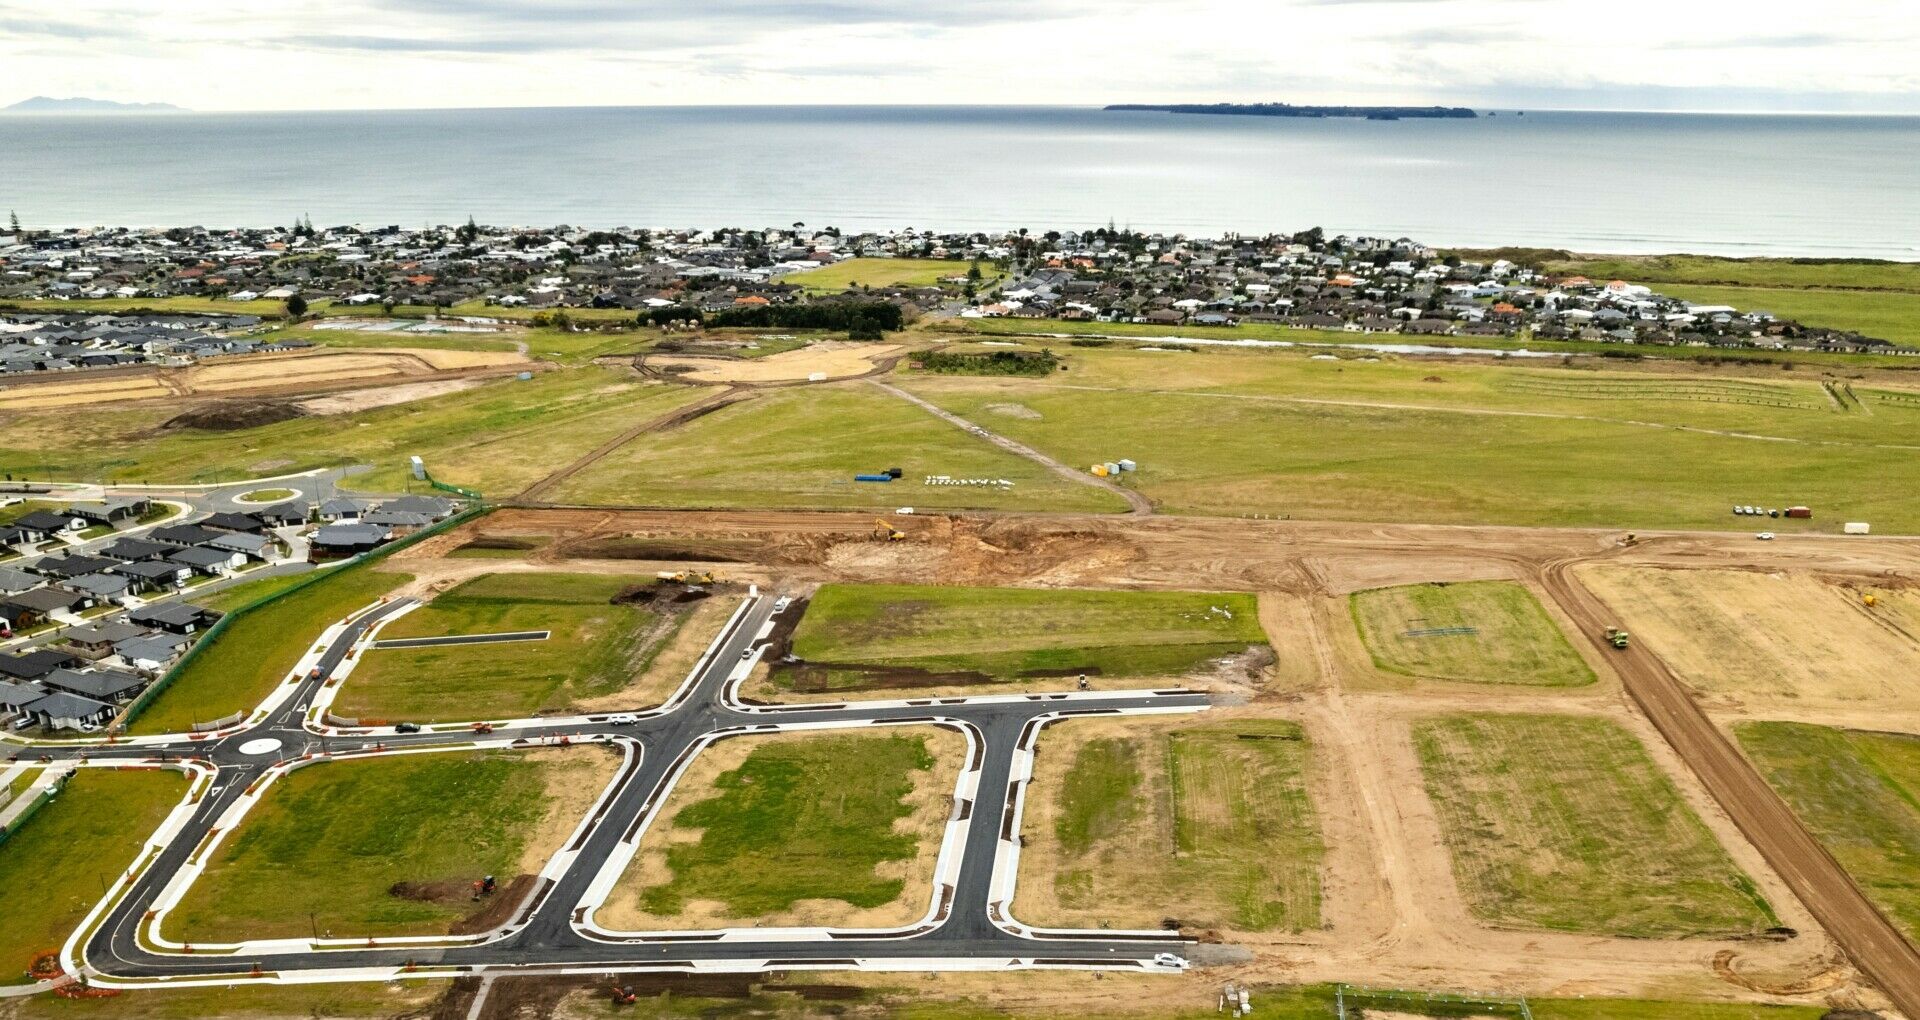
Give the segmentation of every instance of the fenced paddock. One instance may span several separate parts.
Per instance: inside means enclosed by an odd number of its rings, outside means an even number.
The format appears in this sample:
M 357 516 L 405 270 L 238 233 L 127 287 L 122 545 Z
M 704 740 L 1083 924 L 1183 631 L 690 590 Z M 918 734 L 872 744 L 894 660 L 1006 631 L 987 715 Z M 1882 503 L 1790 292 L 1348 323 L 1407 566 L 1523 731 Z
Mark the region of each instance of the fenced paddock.
M 1363 1020 L 1369 1010 L 1408 1013 L 1433 1017 L 1516 1017 L 1522 1020 L 1533 1020 L 1533 1015 L 1525 997 L 1512 998 L 1470 993 L 1449 993 L 1380 989 L 1343 984 L 1336 986 L 1336 1007 L 1339 1020 Z

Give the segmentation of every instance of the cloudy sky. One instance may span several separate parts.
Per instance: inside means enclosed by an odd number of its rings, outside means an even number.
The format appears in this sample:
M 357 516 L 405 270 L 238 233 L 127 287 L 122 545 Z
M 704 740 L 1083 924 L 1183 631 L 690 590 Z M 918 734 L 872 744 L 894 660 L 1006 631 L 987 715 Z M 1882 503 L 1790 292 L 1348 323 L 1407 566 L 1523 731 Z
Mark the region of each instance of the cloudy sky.
M 584 105 L 843 103 L 1019 104 L 1193 101 L 1432 102 L 1543 108 L 1920 112 L 1920 12 L 1914 0 L 1608 0 L 842 0 L 59 0 L 0 0 L 0 106 L 35 94 L 169 102 L 199 110 Z

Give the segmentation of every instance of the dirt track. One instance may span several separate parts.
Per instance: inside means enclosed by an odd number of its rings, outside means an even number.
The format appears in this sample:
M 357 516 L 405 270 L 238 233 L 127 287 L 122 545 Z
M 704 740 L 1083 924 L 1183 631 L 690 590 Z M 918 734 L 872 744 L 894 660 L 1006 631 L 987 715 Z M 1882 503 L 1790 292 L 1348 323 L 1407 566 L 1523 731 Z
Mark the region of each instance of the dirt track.
M 642 435 L 677 425 L 726 406 L 749 398 L 750 394 L 733 389 L 728 389 L 644 422 L 620 434 L 536 482 L 515 497 L 522 501 L 537 501 L 545 494 L 580 471 Z
M 1920 953 L 1906 941 L 1713 722 L 1676 677 L 1642 644 L 1615 655 L 1615 667 L 1634 702 L 1695 772 L 1742 831 L 1863 972 L 1909 1016 L 1920 1016 Z M 1599 633 L 1609 616 L 1607 609 L 1571 574 L 1572 560 L 1548 564 L 1542 578 L 1548 590 L 1589 636 Z

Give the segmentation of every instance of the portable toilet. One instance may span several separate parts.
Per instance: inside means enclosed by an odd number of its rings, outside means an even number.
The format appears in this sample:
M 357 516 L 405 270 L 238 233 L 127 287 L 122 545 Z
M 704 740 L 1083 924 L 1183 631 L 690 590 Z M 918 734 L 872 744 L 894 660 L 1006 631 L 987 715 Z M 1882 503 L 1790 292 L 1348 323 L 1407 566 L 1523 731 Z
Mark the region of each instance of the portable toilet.
M 1114 462 L 1107 462 L 1104 466 L 1106 469 L 1106 473 L 1110 476 L 1119 474 L 1121 470 L 1120 464 Z
M 1117 462 L 1121 471 L 1126 472 L 1132 472 L 1137 470 L 1136 462 L 1130 459 L 1123 459 Z

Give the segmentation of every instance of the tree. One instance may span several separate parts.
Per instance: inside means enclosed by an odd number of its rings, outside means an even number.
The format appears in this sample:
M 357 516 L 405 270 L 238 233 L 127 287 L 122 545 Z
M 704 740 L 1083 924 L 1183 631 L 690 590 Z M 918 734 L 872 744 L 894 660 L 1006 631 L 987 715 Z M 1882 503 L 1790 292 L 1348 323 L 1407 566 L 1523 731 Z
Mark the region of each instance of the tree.
M 18 236 L 22 231 L 21 223 L 16 211 L 10 211 L 9 221 L 10 233 Z
M 475 242 L 479 234 L 479 228 L 474 218 L 470 215 L 469 220 L 457 230 L 456 236 L 463 245 L 470 245 Z
M 286 310 L 288 316 L 296 320 L 302 318 L 309 310 L 308 302 L 299 294 L 294 294 L 287 299 Z

